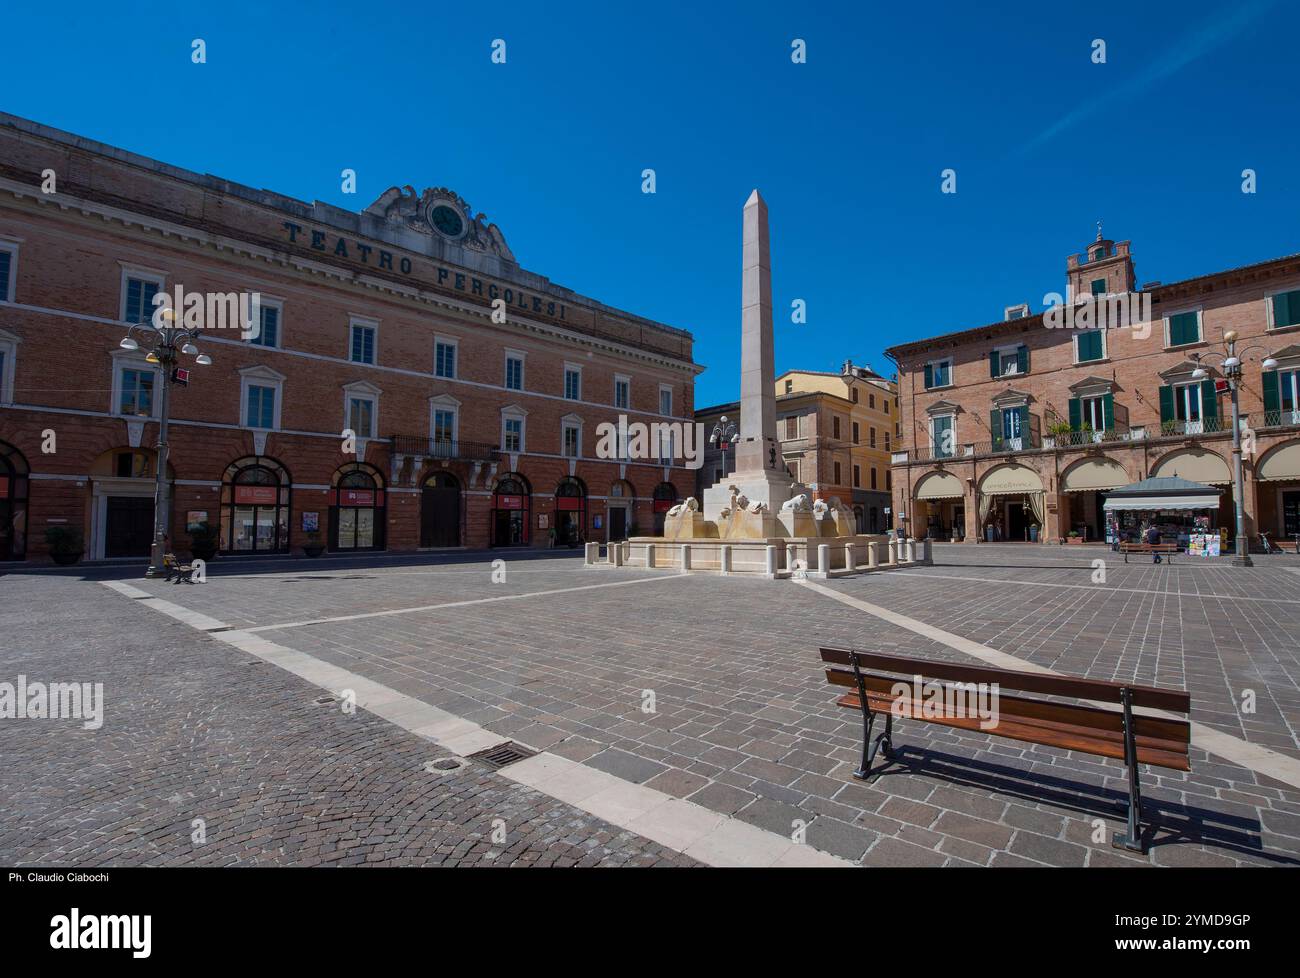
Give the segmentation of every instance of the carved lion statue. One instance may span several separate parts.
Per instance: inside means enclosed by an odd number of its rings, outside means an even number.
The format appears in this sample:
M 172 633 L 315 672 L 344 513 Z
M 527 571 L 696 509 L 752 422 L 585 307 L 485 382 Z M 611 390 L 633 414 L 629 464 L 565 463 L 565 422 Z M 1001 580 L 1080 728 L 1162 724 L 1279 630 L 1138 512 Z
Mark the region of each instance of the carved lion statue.
M 785 513 L 794 512 L 807 512 L 810 508 L 807 494 L 799 494 L 784 502 L 781 507 L 781 512 Z
M 755 500 L 747 506 L 749 513 L 759 514 L 767 511 L 767 506 L 764 502 Z
M 699 508 L 698 503 L 694 497 L 687 497 L 684 501 L 670 508 L 667 513 L 667 516 L 679 516 L 686 512 L 697 512 Z
M 830 509 L 826 500 L 818 499 L 812 503 L 812 509 L 815 516 L 820 517 L 824 517 Z

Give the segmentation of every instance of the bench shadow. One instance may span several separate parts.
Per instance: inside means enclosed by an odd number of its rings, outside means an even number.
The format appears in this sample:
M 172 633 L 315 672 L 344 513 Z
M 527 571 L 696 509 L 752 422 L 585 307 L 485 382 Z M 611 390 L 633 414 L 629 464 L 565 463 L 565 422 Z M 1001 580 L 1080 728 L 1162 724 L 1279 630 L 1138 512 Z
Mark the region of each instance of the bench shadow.
M 930 775 L 951 783 L 976 787 L 1036 803 L 1050 803 L 1079 813 L 1123 822 L 1127 813 L 1127 793 L 1062 777 L 1027 772 L 1011 766 L 968 758 L 927 748 L 906 745 L 893 747 L 893 757 L 878 756 L 871 780 L 887 790 L 887 779 L 882 783 L 877 778 L 903 772 L 920 775 Z M 1179 843 L 1194 843 L 1254 856 L 1279 865 L 1300 866 L 1300 858 L 1269 852 L 1263 848 L 1259 820 L 1143 796 L 1143 841 L 1148 848 Z

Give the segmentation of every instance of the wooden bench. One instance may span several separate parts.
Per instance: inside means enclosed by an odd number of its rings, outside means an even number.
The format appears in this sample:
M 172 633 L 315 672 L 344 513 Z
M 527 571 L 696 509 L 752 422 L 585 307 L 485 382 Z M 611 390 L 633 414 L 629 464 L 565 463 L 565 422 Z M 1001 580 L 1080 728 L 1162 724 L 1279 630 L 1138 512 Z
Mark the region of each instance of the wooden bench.
M 174 584 L 185 583 L 193 584 L 192 576 L 193 572 L 193 565 L 188 563 L 182 564 L 174 553 L 164 553 L 164 560 L 165 580 L 170 581 Z
M 1172 564 L 1172 556 L 1178 553 L 1178 545 L 1174 543 L 1163 543 L 1153 544 L 1142 542 L 1119 542 L 1119 549 L 1124 555 L 1124 562 L 1128 562 L 1129 553 L 1158 554 L 1166 555 Z
M 1190 696 L 1186 691 L 1074 677 L 949 663 L 835 648 L 820 648 L 829 684 L 852 690 L 835 700 L 838 706 L 860 710 L 863 718 L 862 762 L 854 777 L 874 780 L 870 769 L 877 750 L 883 748 L 886 759 L 895 760 L 891 721 L 897 717 L 973 730 L 1010 739 L 1123 760 L 1128 770 L 1127 834 L 1116 836 L 1112 844 L 1136 851 L 1146 851 L 1140 836 L 1141 802 L 1138 763 L 1189 772 L 1190 723 L 1186 720 L 1133 713 L 1135 706 L 1187 715 L 1190 710 Z M 990 721 L 967 707 L 977 690 L 998 690 Z M 1118 705 L 1118 710 L 1086 704 L 1063 703 L 1028 696 L 1002 695 L 1003 688 L 1023 693 L 1064 697 Z M 884 716 L 884 730 L 872 739 L 876 715 Z

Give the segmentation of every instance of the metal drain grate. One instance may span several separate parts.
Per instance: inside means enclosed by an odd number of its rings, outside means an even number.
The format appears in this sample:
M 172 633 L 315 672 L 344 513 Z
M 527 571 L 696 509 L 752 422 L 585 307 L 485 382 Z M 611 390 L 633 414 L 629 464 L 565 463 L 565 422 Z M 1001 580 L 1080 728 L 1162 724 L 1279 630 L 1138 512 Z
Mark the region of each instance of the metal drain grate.
M 527 758 L 534 756 L 536 752 L 514 742 L 507 742 L 468 756 L 472 759 L 481 761 L 497 769 L 501 768 Z

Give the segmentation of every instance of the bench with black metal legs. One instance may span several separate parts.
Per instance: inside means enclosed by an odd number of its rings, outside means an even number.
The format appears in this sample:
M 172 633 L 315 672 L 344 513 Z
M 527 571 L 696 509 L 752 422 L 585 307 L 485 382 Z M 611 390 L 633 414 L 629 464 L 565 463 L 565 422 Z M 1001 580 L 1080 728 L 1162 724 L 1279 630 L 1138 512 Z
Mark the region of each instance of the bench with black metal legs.
M 1129 553 L 1154 554 L 1164 555 L 1172 564 L 1172 557 L 1179 552 L 1177 543 L 1158 543 L 1154 544 L 1141 542 L 1127 542 L 1121 541 L 1119 545 L 1120 552 L 1124 553 L 1124 562 L 1128 562 Z
M 189 563 L 181 563 L 174 553 L 164 553 L 164 561 L 165 579 L 175 584 L 182 583 L 194 583 L 192 578 L 193 566 Z
M 835 700 L 838 706 L 860 710 L 863 718 L 862 761 L 854 777 L 873 780 L 872 764 L 878 751 L 894 760 L 893 721 L 895 717 L 979 731 L 995 736 L 1123 760 L 1128 772 L 1127 833 L 1116 837 L 1113 844 L 1135 851 L 1146 851 L 1141 832 L 1142 808 L 1138 764 L 1145 764 L 1190 772 L 1190 723 L 1185 719 L 1134 713 L 1136 707 L 1188 715 L 1191 697 L 1186 691 L 1076 677 L 966 665 L 845 649 L 821 648 L 828 683 L 851 690 Z M 1004 695 L 1001 690 L 1066 698 L 1092 702 L 1064 703 L 1022 695 Z M 982 713 L 969 707 L 979 692 L 985 693 L 982 703 L 993 708 Z M 877 720 L 883 721 L 883 730 L 875 734 Z M 1109 709 L 1096 704 L 1116 704 L 1120 709 Z

